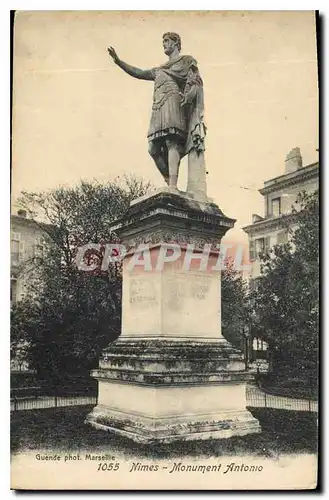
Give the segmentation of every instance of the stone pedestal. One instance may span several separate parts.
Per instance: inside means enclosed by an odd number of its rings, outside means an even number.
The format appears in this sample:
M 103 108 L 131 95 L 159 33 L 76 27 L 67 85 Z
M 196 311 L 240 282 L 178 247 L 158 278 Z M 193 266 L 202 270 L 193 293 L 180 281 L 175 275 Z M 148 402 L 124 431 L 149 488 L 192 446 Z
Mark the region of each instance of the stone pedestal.
M 217 246 L 226 231 L 234 225 L 234 220 L 227 218 L 216 205 L 208 201 L 197 201 L 180 191 L 163 190 L 136 200 L 115 229 L 128 250 L 123 263 L 122 333 L 118 339 L 103 351 L 98 368 L 91 373 L 99 382 L 98 404 L 85 420 L 97 428 L 115 432 L 142 443 L 165 442 L 180 440 L 227 438 L 261 431 L 258 422 L 246 409 L 246 383 L 253 379 L 254 373 L 246 372 L 242 353 L 230 345 L 221 334 L 220 260 Z

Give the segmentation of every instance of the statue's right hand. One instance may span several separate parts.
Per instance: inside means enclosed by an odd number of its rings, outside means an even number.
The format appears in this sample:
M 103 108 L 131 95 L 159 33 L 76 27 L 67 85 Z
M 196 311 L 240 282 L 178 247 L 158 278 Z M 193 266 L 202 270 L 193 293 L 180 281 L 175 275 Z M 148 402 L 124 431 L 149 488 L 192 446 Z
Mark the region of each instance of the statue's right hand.
M 111 45 L 108 49 L 107 48 L 109 54 L 112 58 L 116 64 L 119 59 L 119 58 L 115 50 Z

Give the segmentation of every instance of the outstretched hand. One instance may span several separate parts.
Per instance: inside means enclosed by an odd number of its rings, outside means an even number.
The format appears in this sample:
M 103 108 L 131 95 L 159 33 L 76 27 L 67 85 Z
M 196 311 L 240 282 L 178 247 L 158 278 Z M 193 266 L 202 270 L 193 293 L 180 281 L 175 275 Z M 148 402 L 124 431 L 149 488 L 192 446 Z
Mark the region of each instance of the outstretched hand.
M 112 58 L 116 64 L 119 59 L 119 58 L 115 50 L 111 45 L 108 49 L 107 48 L 109 54 Z

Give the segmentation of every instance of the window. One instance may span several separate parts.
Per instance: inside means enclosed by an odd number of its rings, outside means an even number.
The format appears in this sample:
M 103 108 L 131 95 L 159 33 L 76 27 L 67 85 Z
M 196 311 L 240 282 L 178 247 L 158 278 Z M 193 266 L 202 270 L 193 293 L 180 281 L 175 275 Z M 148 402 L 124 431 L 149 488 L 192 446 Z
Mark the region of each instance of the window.
M 270 252 L 271 250 L 272 245 L 271 244 L 271 236 L 266 236 L 264 240 L 265 242 L 265 250 L 266 252 Z
M 271 202 L 272 206 L 272 216 L 277 217 L 281 215 L 281 198 L 275 198 L 274 200 L 273 198 Z
M 20 285 L 19 289 L 20 287 L 19 294 L 19 300 L 23 300 L 25 298 L 26 294 L 26 285 L 24 281 L 22 280 L 20 280 Z
M 259 258 L 260 254 L 262 254 L 266 252 L 270 252 L 271 248 L 271 237 L 269 236 L 263 236 L 263 237 L 252 240 L 249 243 L 249 259 L 251 262 L 256 260 Z
M 255 337 L 253 339 L 253 350 L 258 351 L 266 351 L 268 348 L 268 343 L 263 340 L 259 338 Z
M 12 304 L 16 303 L 17 299 L 17 279 L 15 278 L 11 278 L 10 287 L 10 301 Z
M 20 240 L 20 233 L 16 233 L 14 232 L 12 233 L 11 242 L 11 261 L 12 265 L 18 265 L 20 260 L 20 253 L 23 248 L 22 242 Z
M 269 252 L 271 248 L 271 240 L 270 236 L 266 236 L 254 240 L 249 242 L 249 258 L 251 262 L 257 260 L 257 259 L 261 253 L 262 254 L 266 252 Z
M 255 240 L 255 248 L 256 254 L 257 256 L 262 253 L 264 252 L 265 248 L 265 242 L 264 238 L 260 238 Z
M 249 258 L 250 262 L 255 261 L 256 257 L 255 252 L 255 241 L 251 240 L 250 239 L 249 246 Z
M 19 263 L 19 248 L 20 242 L 15 240 L 12 240 L 11 247 L 11 261 L 14 265 Z
M 37 257 L 41 257 L 44 255 L 45 247 L 45 241 L 43 237 L 41 236 L 39 236 L 35 238 L 34 249 L 34 256 Z

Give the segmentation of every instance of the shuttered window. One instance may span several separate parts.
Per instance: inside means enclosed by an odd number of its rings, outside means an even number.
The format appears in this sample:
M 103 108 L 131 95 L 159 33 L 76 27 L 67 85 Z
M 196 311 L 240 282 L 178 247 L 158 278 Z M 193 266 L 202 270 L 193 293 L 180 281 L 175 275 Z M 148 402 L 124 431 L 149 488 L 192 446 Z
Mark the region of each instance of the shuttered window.
M 272 215 L 275 217 L 277 217 L 281 215 L 281 199 L 279 198 L 274 198 L 276 199 L 272 199 L 271 204 L 272 211 Z
M 11 264 L 14 265 L 18 265 L 20 260 L 20 253 L 22 248 L 21 241 L 21 237 L 20 233 L 14 232 L 11 235 Z
M 255 241 L 251 240 L 249 243 L 249 259 L 251 262 L 256 260 L 255 245 Z
M 266 252 L 270 252 L 271 248 L 272 244 L 271 246 L 271 238 L 270 236 L 266 236 L 265 239 L 265 250 Z
M 34 256 L 37 257 L 41 257 L 44 255 L 45 249 L 45 241 L 43 237 L 41 236 L 39 236 L 35 238 L 34 249 Z
M 255 240 L 255 241 L 256 256 L 260 256 L 258 255 L 264 253 L 265 247 L 265 239 L 263 238 L 259 238 Z
M 12 304 L 16 303 L 17 299 L 17 279 L 15 278 L 11 278 L 10 287 L 10 301 Z

